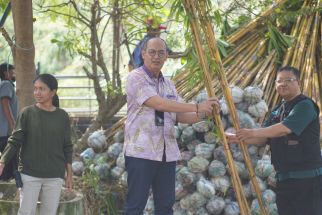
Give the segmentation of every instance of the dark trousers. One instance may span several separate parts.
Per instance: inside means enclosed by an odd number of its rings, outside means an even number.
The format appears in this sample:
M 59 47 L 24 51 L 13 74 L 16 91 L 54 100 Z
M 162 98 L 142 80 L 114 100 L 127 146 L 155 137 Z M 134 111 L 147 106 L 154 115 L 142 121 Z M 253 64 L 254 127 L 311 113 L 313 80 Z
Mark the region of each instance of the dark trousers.
M 143 159 L 125 156 L 125 162 L 126 170 L 128 174 L 127 182 L 128 186 L 128 190 L 125 207 L 125 215 L 142 215 L 148 199 L 150 188 L 152 187 L 153 198 L 154 202 L 155 215 L 173 215 L 173 210 L 172 208 L 175 201 L 175 176 L 176 162 L 165 162 L 165 157 L 162 162 Z
M 277 202 L 276 200 L 279 215 L 322 215 L 322 176 L 317 176 L 319 177 L 300 179 L 289 179 L 277 183 L 276 191 L 277 197 Z
M 9 180 L 14 178 L 13 173 L 14 170 L 17 169 L 17 156 L 14 156 L 10 161 L 8 164 L 6 164 L 2 174 L 0 177 L 0 180 Z M 3 152 L 7 144 L 8 137 L 0 137 L 0 152 Z

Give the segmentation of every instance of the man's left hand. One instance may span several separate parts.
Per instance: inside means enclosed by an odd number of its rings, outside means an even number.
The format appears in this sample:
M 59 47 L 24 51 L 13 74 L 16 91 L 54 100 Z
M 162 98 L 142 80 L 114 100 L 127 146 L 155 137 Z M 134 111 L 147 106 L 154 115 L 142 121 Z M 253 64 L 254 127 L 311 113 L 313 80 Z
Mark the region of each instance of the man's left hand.
M 221 110 L 219 101 L 217 97 L 209 97 L 211 98 L 207 98 L 209 99 L 203 103 L 211 104 L 211 105 L 215 111 L 216 114 L 219 114 Z M 205 113 L 207 117 L 212 117 L 212 112 L 210 111 L 206 111 L 203 113 Z M 203 112 L 201 109 L 200 112 Z

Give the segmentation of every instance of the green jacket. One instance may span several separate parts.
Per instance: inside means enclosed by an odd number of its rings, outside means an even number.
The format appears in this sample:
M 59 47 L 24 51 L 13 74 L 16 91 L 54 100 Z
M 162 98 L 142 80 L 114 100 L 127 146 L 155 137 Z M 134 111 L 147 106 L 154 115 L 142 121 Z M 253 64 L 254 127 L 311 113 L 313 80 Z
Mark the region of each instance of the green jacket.
M 15 129 L 12 135 L 8 140 L 8 144 L 1 158 L 1 162 L 7 164 L 12 157 L 21 149 L 20 154 L 20 169 L 22 173 L 35 177 L 44 178 L 64 178 L 65 170 L 65 165 L 72 162 L 72 155 L 73 147 L 70 136 L 70 123 L 68 114 L 63 110 L 59 108 L 52 112 L 46 111 L 39 108 L 35 105 L 26 107 L 18 117 Z

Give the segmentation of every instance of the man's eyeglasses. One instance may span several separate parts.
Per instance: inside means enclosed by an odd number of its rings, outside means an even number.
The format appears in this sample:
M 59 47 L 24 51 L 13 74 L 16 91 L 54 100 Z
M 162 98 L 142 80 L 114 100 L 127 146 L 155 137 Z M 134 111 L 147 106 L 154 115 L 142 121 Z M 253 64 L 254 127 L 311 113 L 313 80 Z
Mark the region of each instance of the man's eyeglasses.
M 148 52 L 149 56 L 154 57 L 157 53 L 157 56 L 161 58 L 165 56 L 166 52 L 165 50 L 158 50 L 158 51 L 153 49 L 149 49 L 148 51 L 147 49 L 147 54 Z
M 275 80 L 275 83 L 278 84 L 283 84 L 281 83 L 285 84 L 289 84 L 295 81 L 297 81 L 297 79 L 295 78 L 289 78 L 285 79 Z

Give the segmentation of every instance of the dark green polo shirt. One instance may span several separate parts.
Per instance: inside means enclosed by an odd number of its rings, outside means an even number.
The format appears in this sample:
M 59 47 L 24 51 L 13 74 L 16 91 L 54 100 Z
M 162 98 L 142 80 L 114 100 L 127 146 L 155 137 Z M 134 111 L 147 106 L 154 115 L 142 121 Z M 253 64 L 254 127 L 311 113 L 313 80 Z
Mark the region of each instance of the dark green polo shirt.
M 305 99 L 296 104 L 289 114 L 281 123 L 288 128 L 295 134 L 299 136 L 306 127 L 317 117 L 317 113 L 315 108 L 313 104 L 310 100 L 306 99 Z

